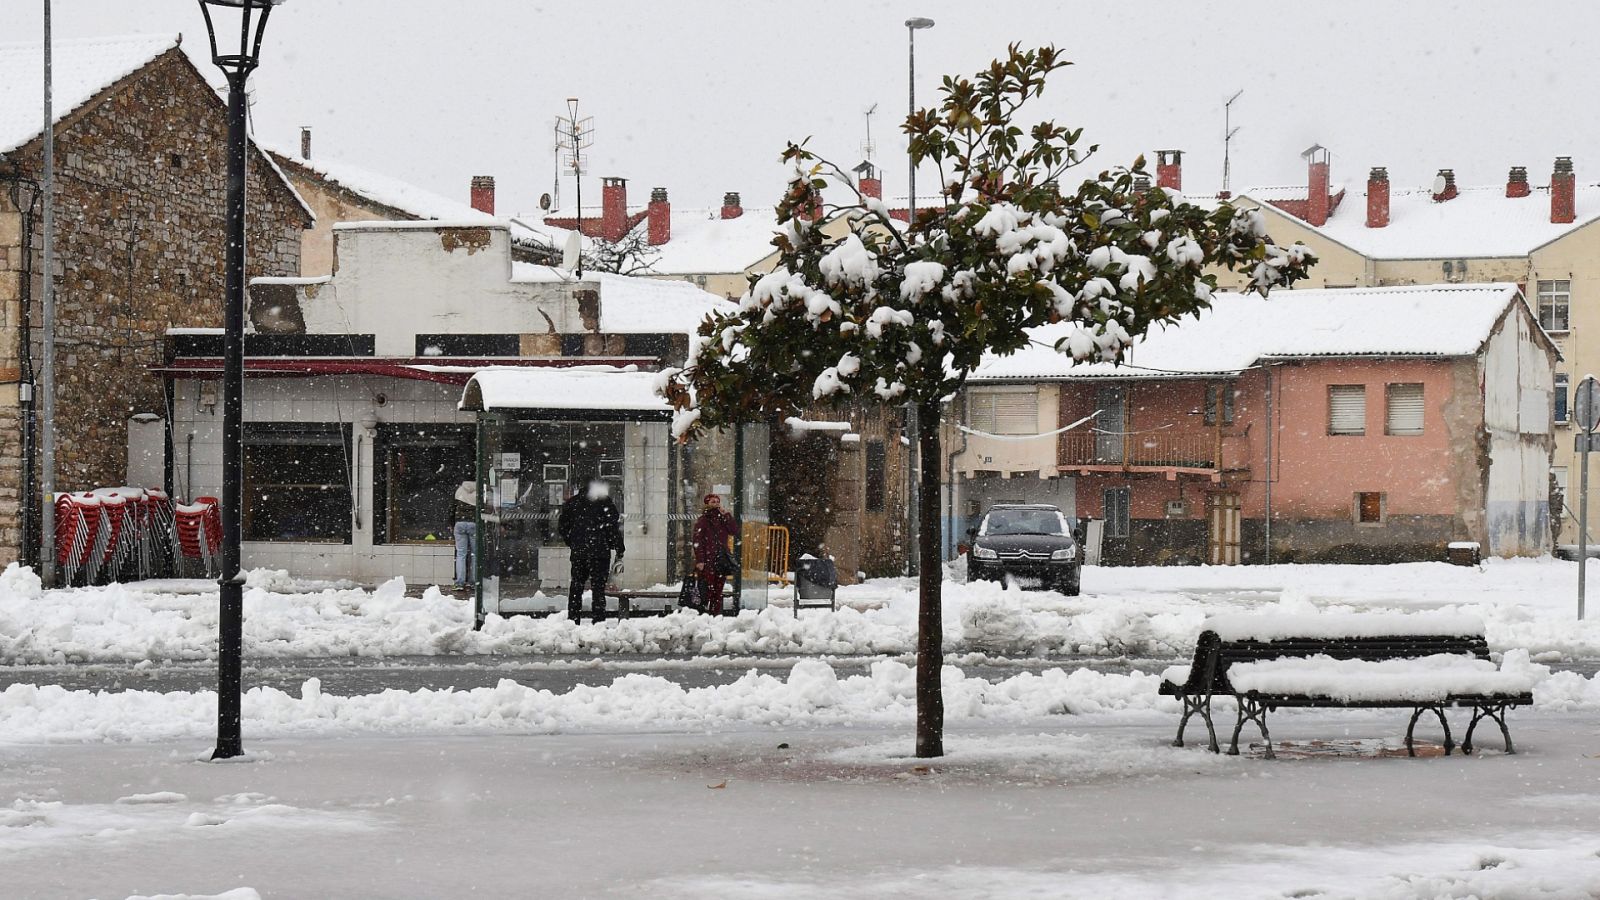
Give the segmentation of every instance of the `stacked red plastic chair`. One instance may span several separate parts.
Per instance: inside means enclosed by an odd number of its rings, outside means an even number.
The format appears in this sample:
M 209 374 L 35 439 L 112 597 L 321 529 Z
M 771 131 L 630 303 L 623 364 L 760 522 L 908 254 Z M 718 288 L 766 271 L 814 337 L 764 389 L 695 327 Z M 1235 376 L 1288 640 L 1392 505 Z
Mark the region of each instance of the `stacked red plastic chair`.
M 180 554 L 184 560 L 198 562 L 207 576 L 219 575 L 216 565 L 221 544 L 221 515 L 218 501 L 212 497 L 199 497 L 191 504 L 177 504 L 172 507 L 175 522 Z
M 80 503 L 72 494 L 60 494 L 56 500 L 56 545 L 57 563 L 66 584 L 74 584 L 84 569 L 99 530 L 100 518 L 98 504 Z

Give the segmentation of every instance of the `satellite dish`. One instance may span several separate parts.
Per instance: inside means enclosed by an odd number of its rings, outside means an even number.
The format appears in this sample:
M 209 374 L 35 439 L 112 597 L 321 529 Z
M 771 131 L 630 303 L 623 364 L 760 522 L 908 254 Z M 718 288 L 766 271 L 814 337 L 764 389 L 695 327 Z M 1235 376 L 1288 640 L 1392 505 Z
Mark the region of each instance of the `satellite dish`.
M 1447 188 L 1447 181 L 1443 174 L 1437 175 L 1433 183 L 1432 192 L 1435 195 L 1443 194 Z
M 552 206 L 552 196 L 548 193 L 543 193 L 539 200 L 539 206 L 541 210 L 546 211 L 550 210 Z
M 581 238 L 579 232 L 573 230 L 569 235 L 564 249 L 562 267 L 568 270 L 576 270 L 579 263 L 581 248 Z

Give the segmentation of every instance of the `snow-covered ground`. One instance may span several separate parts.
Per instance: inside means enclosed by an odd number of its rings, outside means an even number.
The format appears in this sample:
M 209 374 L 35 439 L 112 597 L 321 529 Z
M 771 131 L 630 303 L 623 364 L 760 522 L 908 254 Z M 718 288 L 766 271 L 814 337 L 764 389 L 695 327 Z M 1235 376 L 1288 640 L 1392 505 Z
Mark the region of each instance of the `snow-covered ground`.
M 1167 746 L 1168 727 L 1091 715 L 1001 727 L 964 724 L 953 730 L 949 757 L 926 766 L 905 757 L 906 733 L 870 728 L 743 729 L 713 733 L 252 739 L 255 762 L 223 765 L 195 762 L 205 741 L 0 747 L 0 849 L 5 897 L 112 899 L 167 894 L 253 899 L 462 897 L 1075 898 L 1592 898 L 1600 894 L 1600 782 L 1591 759 L 1600 716 L 1537 712 L 1514 717 L 1521 753 L 1405 759 L 1374 753 L 1375 740 L 1347 740 L 1333 752 L 1267 761 L 1253 753 L 1234 758 Z M 1397 715 L 1329 714 L 1293 718 L 1274 730 L 1285 740 L 1398 734 Z
M 1259 610 L 1389 611 L 1450 610 L 1482 618 L 1493 650 L 1527 649 L 1537 661 L 1600 657 L 1600 597 L 1591 620 L 1575 621 L 1576 562 L 1541 560 L 1491 560 L 1480 569 L 1431 563 L 1384 566 L 1310 565 L 1085 569 L 1081 598 L 984 584 L 946 583 L 945 645 L 949 651 L 1010 657 L 1082 654 L 1170 657 L 1187 655 L 1206 615 Z M 409 597 L 398 580 L 371 590 L 345 586 L 307 586 L 279 573 L 255 572 L 246 595 L 246 654 L 252 657 L 590 653 L 685 654 L 905 654 L 913 648 L 916 596 L 912 582 L 885 578 L 840 590 L 845 607 L 837 612 L 807 610 L 797 619 L 785 605 L 716 620 L 685 612 L 662 618 L 575 624 L 560 615 L 545 619 L 492 617 L 481 633 L 472 631 L 470 603 L 435 590 Z M 42 592 L 31 572 L 13 567 L 0 576 L 0 664 L 205 659 L 214 654 L 217 606 L 213 587 L 204 582 L 162 582 Z M 1593 579 L 1600 585 L 1600 561 L 1591 561 Z

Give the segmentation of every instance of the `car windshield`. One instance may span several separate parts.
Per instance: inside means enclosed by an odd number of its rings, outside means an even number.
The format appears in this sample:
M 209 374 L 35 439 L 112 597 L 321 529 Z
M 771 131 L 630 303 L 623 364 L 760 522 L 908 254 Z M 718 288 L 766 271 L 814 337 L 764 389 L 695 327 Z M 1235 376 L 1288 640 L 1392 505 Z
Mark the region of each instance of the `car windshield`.
M 1066 535 L 1067 531 L 1064 515 L 1054 510 L 1042 509 L 1009 509 L 991 511 L 985 518 L 980 531 L 980 535 Z

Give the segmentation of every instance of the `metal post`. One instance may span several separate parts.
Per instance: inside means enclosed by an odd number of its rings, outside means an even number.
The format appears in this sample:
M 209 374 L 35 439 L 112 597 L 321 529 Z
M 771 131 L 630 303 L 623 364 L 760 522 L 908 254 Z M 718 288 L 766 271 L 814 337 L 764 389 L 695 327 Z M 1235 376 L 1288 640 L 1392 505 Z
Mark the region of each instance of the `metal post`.
M 920 572 L 921 544 L 920 501 L 921 487 L 919 475 L 921 465 L 928 465 L 929 461 L 921 459 L 919 438 L 921 425 L 916 404 L 908 404 L 906 415 L 908 445 L 907 514 L 910 552 L 908 574 L 916 575 Z M 908 31 L 908 116 L 916 113 L 914 40 L 916 30 L 933 27 L 934 23 L 931 19 L 916 17 L 905 21 Z M 908 236 L 916 218 L 915 157 L 908 153 Z
M 51 2 L 44 0 L 44 35 L 43 214 L 43 236 L 42 373 L 40 390 L 42 443 L 41 452 L 41 564 L 43 580 L 47 586 L 57 587 L 54 502 L 56 465 L 55 404 L 55 350 L 54 337 L 55 315 L 54 279 L 54 130 L 53 126 Z
M 236 757 L 243 753 L 241 727 L 243 584 L 241 561 L 243 430 L 242 423 L 245 239 L 246 113 L 245 72 L 229 73 L 224 323 L 224 380 L 222 525 L 223 533 L 220 587 L 218 706 L 218 741 L 212 758 Z
M 733 554 L 735 562 L 733 577 L 733 609 L 736 614 L 741 608 L 743 578 L 743 536 L 745 481 L 745 453 L 744 449 L 745 433 L 743 423 L 737 423 L 734 428 L 734 437 L 733 514 L 735 525 Z M 726 607 L 716 611 L 714 615 L 724 615 Z
M 1265 439 L 1266 456 L 1265 469 L 1264 524 L 1264 563 L 1270 565 L 1273 559 L 1272 528 L 1273 441 L 1275 426 L 1273 415 L 1273 394 L 1272 373 L 1270 365 L 1263 369 L 1266 377 L 1265 402 L 1266 434 Z
M 1580 477 L 1579 534 L 1579 545 L 1578 607 L 1577 616 L 1580 621 L 1585 618 L 1585 600 L 1587 557 L 1588 469 L 1588 460 L 1591 442 L 1591 434 L 1580 434 L 1577 439 L 1583 443 L 1580 458 L 1581 473 Z

